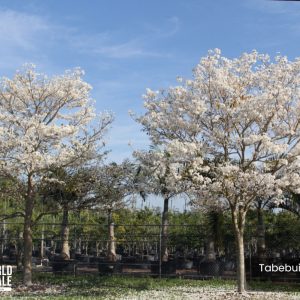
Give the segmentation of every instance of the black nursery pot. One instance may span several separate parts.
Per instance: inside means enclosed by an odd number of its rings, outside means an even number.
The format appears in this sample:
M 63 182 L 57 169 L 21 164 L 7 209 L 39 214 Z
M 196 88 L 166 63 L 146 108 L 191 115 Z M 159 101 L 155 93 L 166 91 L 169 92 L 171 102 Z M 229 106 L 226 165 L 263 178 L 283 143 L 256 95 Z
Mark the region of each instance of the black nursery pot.
M 200 263 L 199 268 L 199 272 L 201 275 L 208 276 L 219 276 L 220 274 L 220 265 L 218 261 L 204 261 Z
M 117 274 L 122 273 L 122 264 L 119 262 L 99 261 L 98 267 L 99 275 L 104 275 Z
M 172 260 L 169 261 L 161 263 L 161 274 L 165 275 L 170 274 L 175 274 L 176 272 L 176 262 Z M 159 262 L 157 261 L 153 261 L 155 262 L 151 262 L 151 273 L 155 274 L 159 274 Z
M 51 264 L 52 264 L 52 270 L 54 274 L 72 274 L 76 275 L 77 269 L 77 261 L 72 259 L 66 260 L 59 257 L 58 257 L 54 259 Z

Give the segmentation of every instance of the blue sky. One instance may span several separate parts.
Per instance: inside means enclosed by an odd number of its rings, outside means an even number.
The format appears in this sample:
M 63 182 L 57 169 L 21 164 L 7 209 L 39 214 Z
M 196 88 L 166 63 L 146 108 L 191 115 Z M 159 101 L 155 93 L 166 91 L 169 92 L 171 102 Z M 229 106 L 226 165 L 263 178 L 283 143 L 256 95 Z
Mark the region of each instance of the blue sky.
M 111 150 L 110 159 L 119 161 L 129 156 L 132 149 L 147 148 L 147 138 L 140 130 L 140 126 L 134 122 L 128 114 L 130 109 L 138 113 L 142 111 L 142 95 L 147 87 L 156 89 L 176 84 L 175 79 L 178 76 L 190 77 L 193 68 L 202 56 L 206 54 L 208 49 L 219 47 L 225 56 L 233 57 L 253 49 L 275 55 L 278 51 L 292 59 L 300 54 L 300 2 L 275 2 L 264 0 L 201 0 L 166 0 L 162 1 L 118 0 L 103 1 L 99 0 L 69 0 L 17 1 L 0 1 L 0 75 L 10 76 L 25 62 L 35 63 L 40 71 L 50 74 L 61 73 L 66 69 L 81 66 L 86 72 L 85 78 L 93 87 L 92 97 L 97 100 L 97 111 L 108 110 L 114 111 L 116 120 L 108 137 L 108 146 Z M 129 140 L 133 146 L 128 146 Z
M 133 149 L 147 148 L 148 141 L 146 136 L 140 131 L 140 127 L 128 114 L 129 109 L 137 113 L 142 113 L 142 95 L 147 87 L 157 89 L 176 84 L 176 76 L 191 77 L 192 70 L 199 60 L 209 49 L 220 48 L 225 56 L 232 57 L 239 56 L 242 52 L 256 50 L 273 55 L 279 52 L 292 59 L 300 55 L 300 2 L 276 2 L 264 0 L 150 0 L 84 0 L 62 0 L 24 1 L 10 0 L 0 2 L 0 76 L 10 76 L 23 64 L 27 62 L 35 63 L 40 71 L 50 74 L 59 74 L 68 69 L 79 66 L 85 70 L 86 74 L 85 78 L 93 87 L 92 97 L 96 99 L 97 111 L 109 110 L 115 112 L 115 121 L 108 137 L 108 148 L 112 150 L 108 159 L 119 161 L 129 156 Z

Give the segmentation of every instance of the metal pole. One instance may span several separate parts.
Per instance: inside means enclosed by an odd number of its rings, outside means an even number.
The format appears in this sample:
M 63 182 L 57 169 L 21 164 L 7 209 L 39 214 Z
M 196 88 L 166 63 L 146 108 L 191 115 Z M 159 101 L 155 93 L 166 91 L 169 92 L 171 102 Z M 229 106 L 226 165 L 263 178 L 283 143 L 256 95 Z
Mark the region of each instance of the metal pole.
M 162 225 L 160 225 L 159 242 L 159 278 L 161 278 L 161 270 L 162 272 L 161 267 L 162 263 L 161 256 L 161 252 L 162 240 L 161 242 L 162 238 Z
M 250 282 L 252 279 L 252 250 L 251 252 L 252 248 L 251 250 L 252 246 L 252 244 L 250 241 L 249 250 L 249 258 L 250 272 L 249 271 L 250 278 Z
M 44 247 L 44 229 L 45 231 L 44 227 L 44 223 L 42 226 L 41 240 L 40 249 L 40 255 L 41 259 L 43 259 L 45 255 L 44 250 L 45 250 Z

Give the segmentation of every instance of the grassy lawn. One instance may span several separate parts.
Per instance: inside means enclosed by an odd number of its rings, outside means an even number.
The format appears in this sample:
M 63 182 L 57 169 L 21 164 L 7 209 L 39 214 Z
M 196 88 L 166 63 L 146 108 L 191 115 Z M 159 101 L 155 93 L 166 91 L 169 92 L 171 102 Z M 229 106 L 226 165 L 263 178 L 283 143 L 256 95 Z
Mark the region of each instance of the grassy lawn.
M 26 288 L 21 285 L 21 278 L 19 274 L 14 276 L 13 285 L 14 295 L 1 295 L 1 299 L 94 299 L 130 299 L 142 292 L 151 291 L 155 292 L 164 290 L 170 293 L 174 290 L 178 291 L 181 289 L 186 292 L 208 290 L 234 291 L 236 282 L 228 280 L 198 280 L 176 279 L 141 278 L 114 276 L 109 276 L 105 277 L 84 275 L 75 277 L 71 276 L 55 276 L 52 274 L 39 273 L 41 274 L 34 274 L 34 285 L 30 288 Z M 253 291 L 278 292 L 288 292 L 294 295 L 300 293 L 300 284 L 279 284 L 268 282 L 250 282 L 248 290 Z

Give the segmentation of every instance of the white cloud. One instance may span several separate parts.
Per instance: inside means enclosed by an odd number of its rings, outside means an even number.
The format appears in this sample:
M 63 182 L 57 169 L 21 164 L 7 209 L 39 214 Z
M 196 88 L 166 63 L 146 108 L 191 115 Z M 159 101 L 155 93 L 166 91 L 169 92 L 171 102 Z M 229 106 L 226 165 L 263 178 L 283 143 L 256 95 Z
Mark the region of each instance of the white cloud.
M 69 38 L 70 43 L 79 51 L 86 53 L 99 55 L 110 58 L 117 59 L 122 59 L 142 57 L 165 57 L 168 55 L 149 49 L 151 48 L 145 39 L 139 37 L 122 42 L 116 41 L 118 39 L 114 35 L 114 33 L 104 33 L 93 35 L 88 34 L 82 35 L 83 34 L 74 35 Z
M 174 16 L 173 17 L 166 19 L 166 21 L 158 27 L 152 24 L 141 24 L 142 27 L 145 27 L 143 34 L 139 34 L 134 38 L 120 42 L 119 37 L 121 32 L 104 32 L 96 34 L 74 34 L 68 38 L 72 45 L 73 44 L 76 49 L 85 53 L 98 54 L 110 58 L 122 59 L 144 57 L 170 57 L 170 53 L 161 52 L 154 50 L 155 44 L 162 39 L 169 38 L 175 35 L 178 31 L 180 27 L 180 21 L 178 17 Z
M 27 57 L 33 58 L 42 57 L 47 51 L 47 47 L 64 43 L 64 47 L 68 47 L 80 53 L 114 59 L 125 59 L 145 57 L 169 57 L 170 54 L 155 50 L 155 43 L 161 39 L 170 37 L 177 33 L 179 26 L 179 19 L 175 16 L 168 19 L 160 28 L 153 26 L 146 26 L 143 34 L 138 34 L 134 37 L 126 39 L 126 34 L 122 34 L 122 29 L 118 32 L 105 32 L 91 33 L 81 32 L 79 28 L 73 27 L 69 27 L 51 22 L 46 17 L 12 10 L 0 10 L 0 53 L 2 60 L 0 67 L 8 67 L 12 65 L 14 67 L 27 61 Z
M 178 33 L 178 32 L 180 28 L 180 20 L 177 16 L 173 16 L 171 17 L 166 19 L 166 21 L 158 27 L 152 24 L 146 24 L 146 28 L 152 32 L 152 38 L 156 39 L 160 39 L 167 38 L 171 37 Z
M 0 11 L 0 42 L 2 46 L 1 48 L 10 48 L 10 49 L 15 47 L 20 48 L 27 50 L 33 49 L 36 45 L 36 38 L 40 35 L 46 33 L 50 28 L 47 23 L 40 17 L 35 15 L 31 15 L 10 10 L 6 10 L 4 11 Z
M 275 14 L 279 15 L 283 14 L 287 15 L 291 17 L 296 17 L 300 15 L 299 9 L 294 9 L 299 7 L 294 5 L 298 5 L 298 3 L 294 3 L 287 1 L 281 1 L 261 0 L 245 0 L 247 1 L 243 2 L 246 7 L 257 10 L 267 13 L 271 14 Z
M 138 40 L 131 40 L 131 41 L 120 44 L 108 45 L 99 45 L 99 47 L 98 48 L 94 48 L 94 52 L 97 54 L 101 54 L 111 58 L 123 58 L 142 57 L 140 56 L 147 57 L 158 57 L 163 56 L 163 55 L 157 52 L 149 51 L 144 48 Z
M 20 12 L 12 10 L 0 10 L 0 54 L 1 58 L 0 63 L 0 69 L 2 74 L 13 71 L 22 65 L 27 62 L 41 63 L 39 62 L 45 58 L 44 48 L 49 37 L 53 34 L 53 30 L 45 18 L 35 15 Z
M 254 10 L 276 19 L 276 23 L 269 22 L 267 18 L 265 19 L 261 18 L 257 20 L 256 24 L 251 23 L 247 25 L 252 28 L 255 27 L 259 30 L 262 28 L 275 31 L 278 30 L 286 30 L 286 36 L 293 36 L 298 37 L 300 34 L 300 25 L 299 18 L 300 16 L 299 3 L 291 1 L 282 1 L 260 0 L 247 0 L 243 3 L 246 8 Z M 261 45 L 273 46 L 277 46 L 281 45 L 285 43 L 284 39 L 274 41 L 274 37 L 270 36 L 271 41 L 264 41 Z

